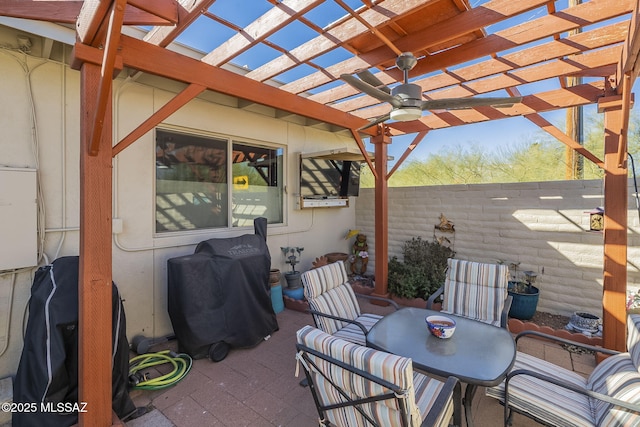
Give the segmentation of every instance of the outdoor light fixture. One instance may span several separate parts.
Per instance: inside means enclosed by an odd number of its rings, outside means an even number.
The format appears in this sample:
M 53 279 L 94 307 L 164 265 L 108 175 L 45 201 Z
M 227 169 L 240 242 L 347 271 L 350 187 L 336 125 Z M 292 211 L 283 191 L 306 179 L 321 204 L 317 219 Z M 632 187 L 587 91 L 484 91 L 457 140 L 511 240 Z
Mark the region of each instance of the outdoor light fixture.
M 602 231 L 604 228 L 604 210 L 602 207 L 598 207 L 588 212 L 590 216 L 589 223 L 590 227 L 590 231 Z
M 410 121 L 418 119 L 422 116 L 422 110 L 419 108 L 410 107 L 408 108 L 399 108 L 395 109 L 390 112 L 390 118 L 397 121 Z

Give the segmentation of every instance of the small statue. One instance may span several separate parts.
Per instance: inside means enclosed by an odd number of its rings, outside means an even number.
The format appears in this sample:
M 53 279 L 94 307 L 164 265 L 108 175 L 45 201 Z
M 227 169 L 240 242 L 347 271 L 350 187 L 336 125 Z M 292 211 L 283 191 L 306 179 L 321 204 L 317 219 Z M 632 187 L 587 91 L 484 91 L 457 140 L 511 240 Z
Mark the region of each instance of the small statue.
M 366 235 L 362 234 L 358 234 L 354 243 L 352 247 L 352 252 L 349 260 L 351 264 L 350 268 L 352 273 L 358 275 L 364 275 L 366 271 L 368 262 L 368 248 L 367 239 Z M 358 261 L 361 267 L 358 270 Z
M 440 223 L 434 227 L 437 229 L 444 232 L 454 232 L 455 230 L 453 222 L 449 221 L 441 212 L 440 219 Z

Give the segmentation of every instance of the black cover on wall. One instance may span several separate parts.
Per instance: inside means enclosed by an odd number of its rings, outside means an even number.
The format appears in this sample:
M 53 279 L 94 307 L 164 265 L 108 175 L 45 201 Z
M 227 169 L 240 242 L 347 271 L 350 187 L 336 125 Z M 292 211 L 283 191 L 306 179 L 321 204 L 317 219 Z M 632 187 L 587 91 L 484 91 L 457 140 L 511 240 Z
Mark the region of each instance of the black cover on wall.
M 168 310 L 180 350 L 196 358 L 204 357 L 210 345 L 220 342 L 239 348 L 254 346 L 278 329 L 277 319 L 271 303 L 269 282 L 270 256 L 266 242 L 266 219 L 258 218 L 255 222 L 256 234 L 249 234 L 231 238 L 211 239 L 199 243 L 193 255 L 168 259 Z
M 66 414 L 40 411 L 42 401 L 56 409 L 61 405 L 73 408 L 78 399 L 78 293 L 79 259 L 76 255 L 57 259 L 50 265 L 39 268 L 36 272 L 31 290 L 31 298 L 29 304 L 29 314 L 23 350 L 14 383 L 13 401 L 36 406 L 37 412 L 13 412 L 12 423 L 13 427 L 32 426 L 69 426 L 78 423 L 78 412 Z M 112 333 L 115 352 L 113 356 L 112 387 L 112 407 L 121 420 L 131 415 L 136 409 L 128 394 L 129 346 L 126 336 L 126 321 L 124 311 L 116 285 L 112 285 L 113 327 Z

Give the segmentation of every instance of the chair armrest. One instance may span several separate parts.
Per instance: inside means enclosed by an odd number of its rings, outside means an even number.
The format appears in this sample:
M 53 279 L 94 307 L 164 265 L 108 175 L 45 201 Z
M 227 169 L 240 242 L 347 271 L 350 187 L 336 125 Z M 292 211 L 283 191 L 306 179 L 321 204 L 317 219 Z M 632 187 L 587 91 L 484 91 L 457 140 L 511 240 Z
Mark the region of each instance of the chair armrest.
M 513 298 L 511 295 L 508 295 L 505 301 L 504 307 L 501 314 L 501 327 L 509 329 L 508 328 L 508 315 L 512 304 Z
M 610 396 L 582 388 L 578 387 L 573 384 L 562 381 L 531 370 L 523 369 L 518 369 L 509 373 L 505 381 L 505 408 L 508 408 L 508 393 L 509 381 L 514 377 L 520 375 L 525 375 L 534 377 L 571 391 L 621 407 L 640 414 L 640 404 L 635 404 L 611 397 Z
M 557 342 L 564 344 L 575 346 L 588 350 L 602 353 L 612 355 L 619 354 L 620 352 L 615 350 L 607 349 L 602 347 L 594 346 L 558 337 L 553 335 L 547 334 L 537 331 L 529 330 L 518 333 L 515 339 L 517 345 L 517 343 L 520 338 L 529 335 L 539 338 L 541 338 Z
M 387 303 L 392 306 L 393 306 L 396 311 L 400 308 L 398 304 L 394 301 L 388 298 L 381 297 L 372 295 L 370 295 L 355 293 L 356 297 L 359 298 L 364 298 L 370 300 L 379 301 Z
M 433 427 L 448 426 L 450 419 L 443 419 L 453 397 L 455 389 L 460 389 L 460 384 L 457 378 L 449 376 L 437 396 L 430 410 L 421 424 L 421 427 Z M 416 400 L 418 400 L 418 396 L 416 396 Z
M 428 309 L 432 309 L 433 305 L 436 301 L 437 298 L 443 295 L 444 291 L 444 286 L 442 286 L 432 294 L 428 299 L 426 308 Z
M 361 324 L 361 323 L 354 320 L 328 314 L 309 309 L 308 311 L 310 314 L 328 318 L 345 322 L 356 325 L 357 326 L 361 329 L 365 337 L 368 333 L 368 331 L 365 326 Z

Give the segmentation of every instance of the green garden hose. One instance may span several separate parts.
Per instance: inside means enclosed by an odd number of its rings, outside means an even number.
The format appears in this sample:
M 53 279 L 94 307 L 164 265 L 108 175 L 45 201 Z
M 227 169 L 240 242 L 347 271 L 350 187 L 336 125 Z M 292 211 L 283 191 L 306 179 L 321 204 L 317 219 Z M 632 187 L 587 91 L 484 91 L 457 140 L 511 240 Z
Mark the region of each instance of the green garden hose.
M 186 376 L 190 370 L 192 365 L 192 360 L 190 356 L 182 353 L 178 354 L 169 350 L 141 355 L 131 358 L 129 364 L 129 382 L 132 387 L 137 389 L 156 390 L 165 388 L 176 384 Z M 166 374 L 151 379 L 147 374 L 140 371 L 168 363 L 173 366 L 173 370 Z

